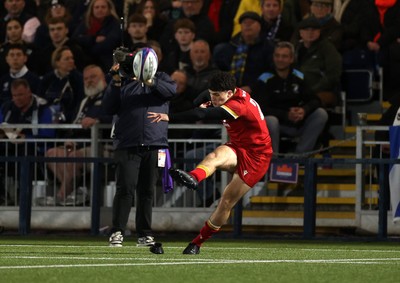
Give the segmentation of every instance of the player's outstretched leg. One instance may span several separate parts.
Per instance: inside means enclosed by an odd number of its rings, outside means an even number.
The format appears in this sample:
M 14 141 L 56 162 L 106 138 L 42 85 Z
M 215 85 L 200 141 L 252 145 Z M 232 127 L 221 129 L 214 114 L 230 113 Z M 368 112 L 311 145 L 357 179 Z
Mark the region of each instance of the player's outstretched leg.
M 179 184 L 185 186 L 190 189 L 195 190 L 198 188 L 198 182 L 193 176 L 186 172 L 180 169 L 178 169 L 170 168 L 169 171 L 170 176 Z

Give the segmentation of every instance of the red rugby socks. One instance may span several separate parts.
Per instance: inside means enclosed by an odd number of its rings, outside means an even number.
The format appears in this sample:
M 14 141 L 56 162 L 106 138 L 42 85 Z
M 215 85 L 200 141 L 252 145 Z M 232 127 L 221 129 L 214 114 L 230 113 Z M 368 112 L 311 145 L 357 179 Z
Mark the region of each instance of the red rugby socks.
M 219 231 L 221 227 L 216 225 L 212 224 L 210 220 L 209 220 L 207 221 L 206 221 L 204 226 L 201 229 L 199 235 L 191 242 L 193 243 L 200 247 L 202 244 L 203 243 L 211 237 L 211 236 Z
M 202 165 L 199 165 L 193 170 L 189 172 L 198 182 L 200 182 L 205 179 L 209 176 L 209 169 L 206 167 Z

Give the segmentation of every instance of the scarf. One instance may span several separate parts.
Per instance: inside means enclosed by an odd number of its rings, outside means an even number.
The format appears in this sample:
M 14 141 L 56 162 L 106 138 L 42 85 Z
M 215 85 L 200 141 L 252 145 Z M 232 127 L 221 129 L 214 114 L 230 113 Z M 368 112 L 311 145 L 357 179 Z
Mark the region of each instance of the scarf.
M 244 43 L 242 38 L 240 37 L 239 43 L 233 56 L 231 64 L 231 70 L 230 72 L 236 79 L 238 87 L 242 85 L 243 74 L 245 69 L 246 58 L 247 60 L 248 45 Z

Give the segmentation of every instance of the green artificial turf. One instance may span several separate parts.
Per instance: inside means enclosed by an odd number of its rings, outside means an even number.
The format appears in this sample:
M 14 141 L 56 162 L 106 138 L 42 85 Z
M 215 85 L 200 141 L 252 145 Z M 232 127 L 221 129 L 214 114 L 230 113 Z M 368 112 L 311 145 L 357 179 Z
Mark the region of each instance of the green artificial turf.
M 246 240 L 212 239 L 203 246 L 199 255 L 183 255 L 182 251 L 189 241 L 175 241 L 159 239 L 163 244 L 165 253 L 161 255 L 151 254 L 148 248 L 137 248 L 133 239 L 126 240 L 122 248 L 108 248 L 106 237 L 58 237 L 52 236 L 14 236 L 0 237 L 0 283 L 16 282 L 20 283 L 31 282 L 83 282 L 87 283 L 114 282 L 155 282 L 159 283 L 200 282 L 326 282 L 359 282 L 366 283 L 399 282 L 400 274 L 400 246 L 398 242 L 360 242 L 272 240 Z

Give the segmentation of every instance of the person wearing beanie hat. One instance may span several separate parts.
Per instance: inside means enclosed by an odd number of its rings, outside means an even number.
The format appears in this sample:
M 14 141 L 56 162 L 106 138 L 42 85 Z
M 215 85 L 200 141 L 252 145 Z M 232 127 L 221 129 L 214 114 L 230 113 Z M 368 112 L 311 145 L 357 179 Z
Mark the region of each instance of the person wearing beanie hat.
M 261 23 L 261 17 L 258 13 L 251 11 L 247 11 L 249 12 L 244 12 L 239 18 L 239 23 L 242 24 L 242 22 L 246 19 L 251 19 L 260 23 Z
M 331 107 L 336 106 L 338 100 L 340 80 L 342 71 L 342 59 L 340 54 L 330 40 L 321 37 L 322 30 L 318 25 L 318 21 L 312 18 L 308 18 L 300 22 L 298 26 L 300 36 L 300 40 L 296 44 L 296 54 L 297 62 L 295 67 L 304 73 L 304 80 L 306 91 L 319 97 L 320 100 L 323 107 Z
M 247 11 L 251 11 L 255 12 L 260 15 L 261 15 L 261 11 L 260 2 L 259 0 L 241 0 L 239 5 L 238 6 L 233 20 L 233 24 L 232 37 L 236 35 L 240 31 L 241 27 L 239 21 L 240 16 Z
M 272 46 L 261 37 L 261 16 L 254 12 L 244 12 L 239 18 L 241 29 L 241 31 L 233 37 L 229 43 L 221 43 L 214 48 L 213 58 L 215 63 L 220 70 L 227 71 L 234 75 L 238 86 L 251 93 L 251 87 L 256 81 L 259 75 L 271 66 L 271 62 Z
M 328 38 L 334 45 L 339 51 L 342 43 L 343 32 L 342 28 L 340 24 L 333 16 L 333 0 L 312 0 L 310 8 L 310 15 L 315 17 L 319 22 L 321 26 L 321 34 L 322 38 Z
M 312 0 L 311 2 L 309 15 L 306 17 L 314 17 L 320 23 L 321 29 L 321 37 L 329 39 L 333 43 L 337 50 L 341 50 L 342 40 L 343 34 L 343 30 L 340 24 L 333 16 L 333 0 Z M 291 41 L 294 43 L 299 40 L 299 34 L 297 30 L 293 35 Z
M 300 22 L 299 21 L 298 28 L 299 30 L 306 29 L 321 29 L 321 25 L 318 20 L 314 17 L 313 18 L 312 16 L 305 19 Z

